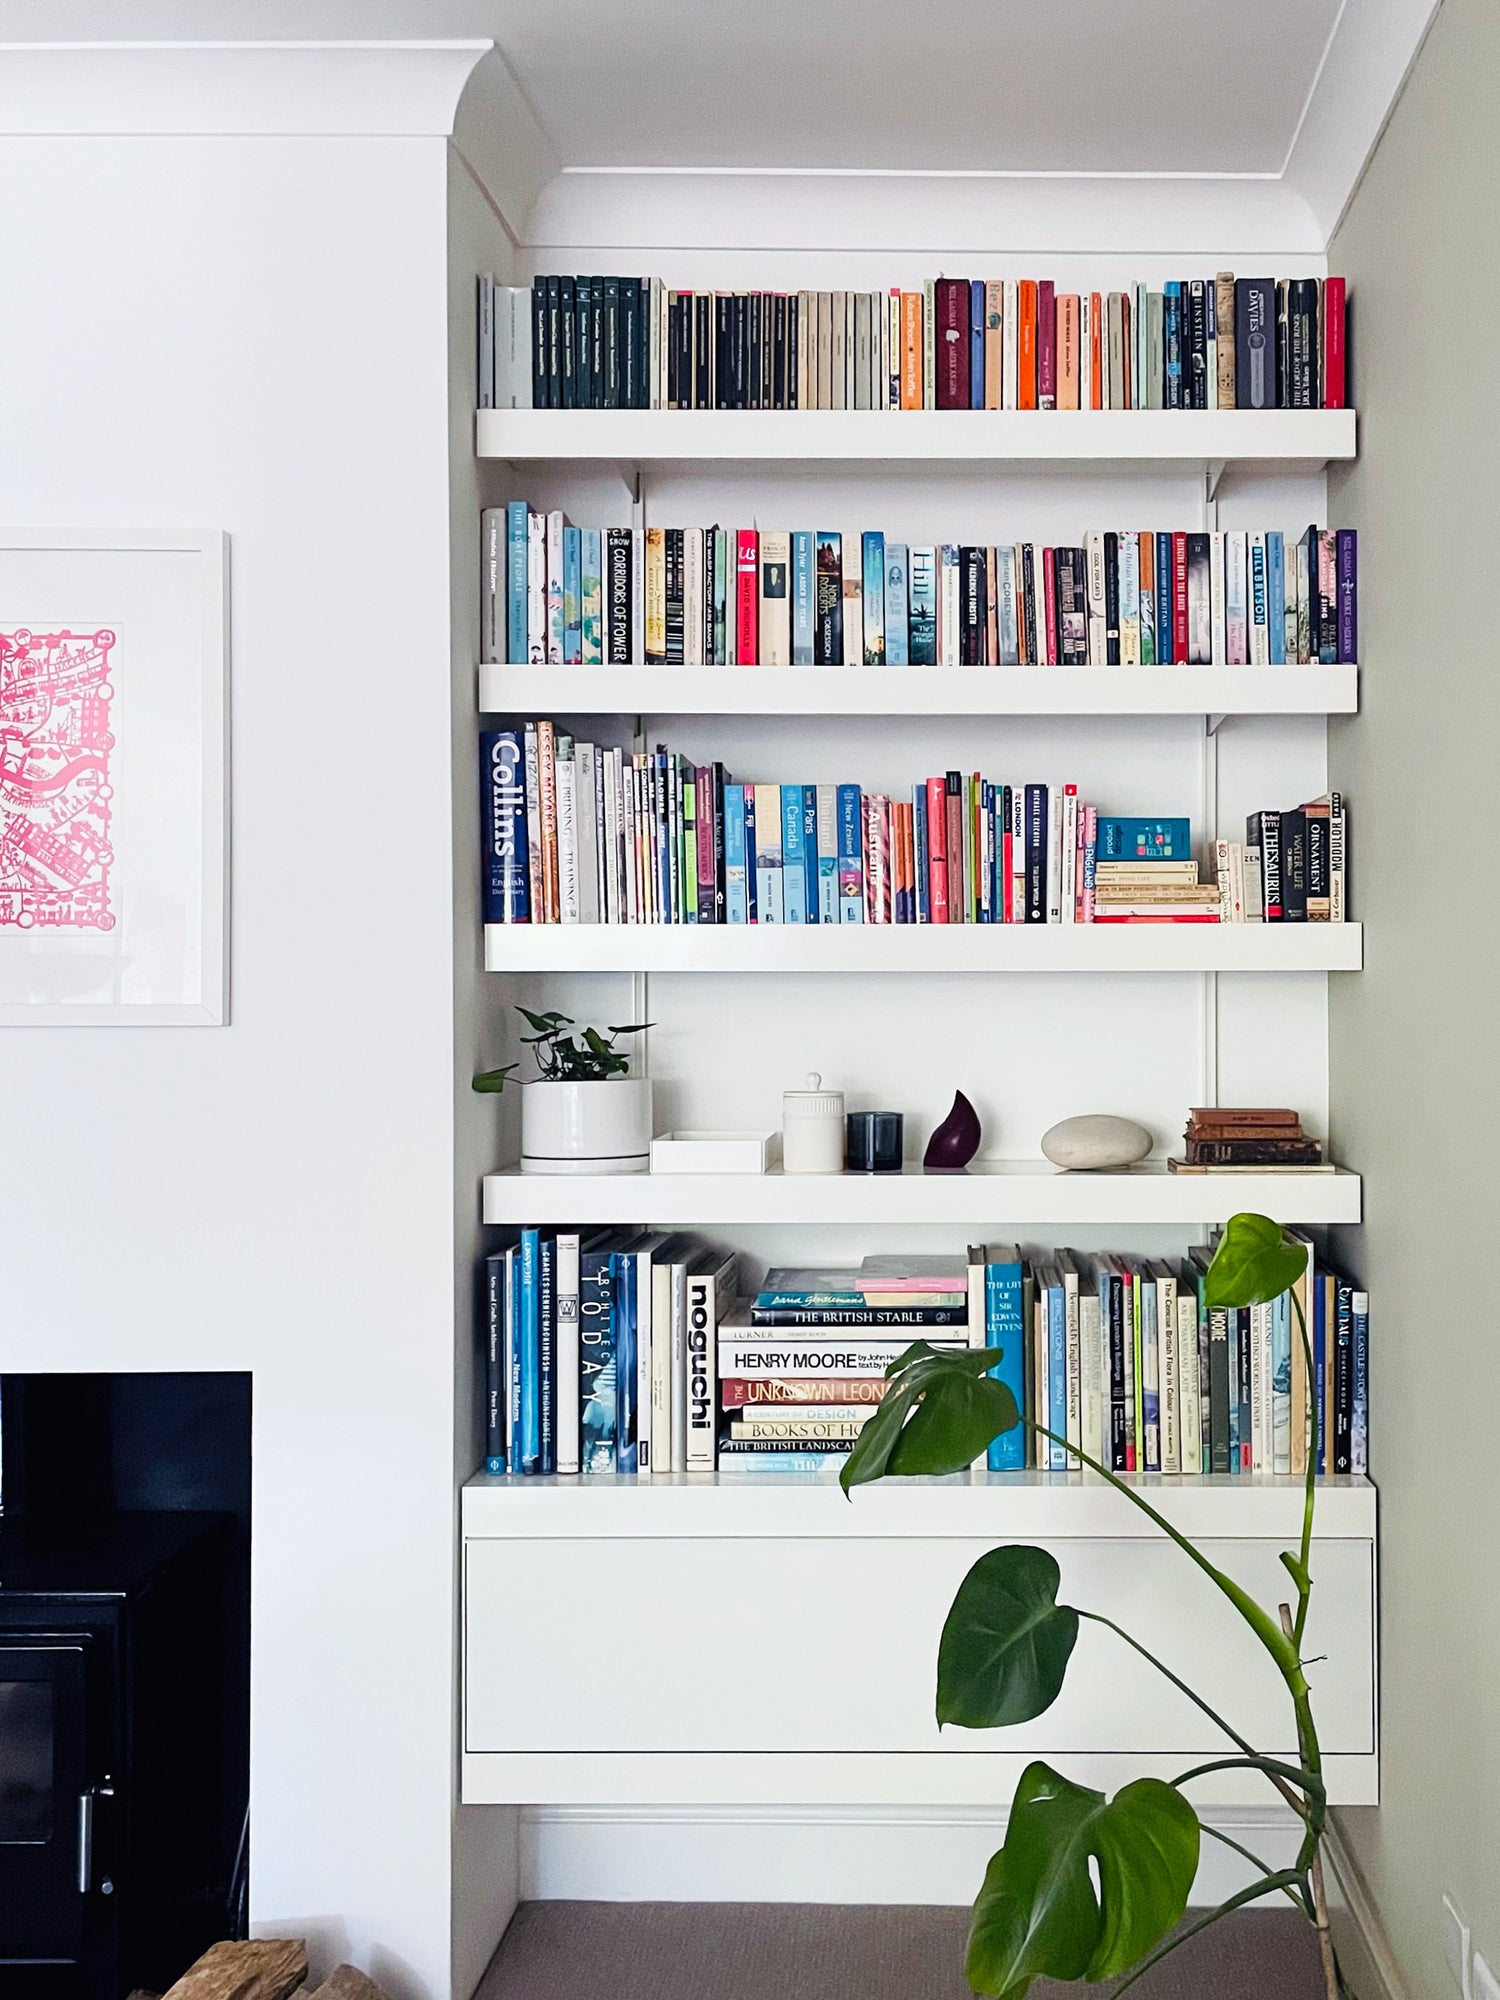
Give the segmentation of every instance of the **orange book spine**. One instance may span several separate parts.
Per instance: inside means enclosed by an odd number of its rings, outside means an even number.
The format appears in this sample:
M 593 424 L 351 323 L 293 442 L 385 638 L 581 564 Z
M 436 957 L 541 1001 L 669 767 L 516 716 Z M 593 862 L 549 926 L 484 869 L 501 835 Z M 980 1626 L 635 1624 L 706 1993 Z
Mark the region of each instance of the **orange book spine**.
M 1037 408 L 1037 282 L 1029 280 L 1020 280 L 1018 287 L 1018 409 L 1033 410 Z
M 1061 410 L 1076 410 L 1079 406 L 1080 352 L 1080 299 L 1075 294 L 1057 298 L 1057 407 Z
M 901 408 L 905 410 L 923 408 L 923 361 L 922 294 L 903 291 L 900 302 L 901 320 Z
M 1103 373 L 1105 349 L 1103 334 L 1103 298 L 1097 291 L 1091 294 L 1090 326 L 1091 336 L 1091 407 L 1097 411 L 1103 408 Z

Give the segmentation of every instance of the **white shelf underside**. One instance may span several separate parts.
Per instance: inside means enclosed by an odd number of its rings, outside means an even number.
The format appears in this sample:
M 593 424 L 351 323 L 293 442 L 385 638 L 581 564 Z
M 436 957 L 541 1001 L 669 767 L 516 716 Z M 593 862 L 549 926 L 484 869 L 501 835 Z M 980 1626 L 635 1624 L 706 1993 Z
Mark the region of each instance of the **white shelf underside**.
M 1000 973 L 1303 972 L 1358 971 L 1362 963 L 1362 926 L 1355 924 L 1144 924 L 1102 925 L 813 926 L 527 925 L 485 926 L 485 966 L 488 971 L 516 974 L 581 971 L 719 973 Z
M 481 714 L 751 715 L 976 716 L 1274 715 L 1354 713 L 1359 699 L 1356 666 L 1194 667 L 899 667 L 527 666 L 484 664 L 478 669 Z
M 1114 1172 L 1063 1172 L 1043 1162 L 979 1163 L 962 1174 L 927 1174 L 911 1165 L 901 1175 L 667 1174 L 553 1177 L 504 1172 L 485 1176 L 483 1218 L 487 1224 L 613 1225 L 624 1219 L 641 1225 L 704 1226 L 759 1224 L 947 1225 L 955 1231 L 999 1231 L 1030 1224 L 1158 1224 L 1200 1226 L 1224 1222 L 1235 1213 L 1252 1210 L 1287 1224 L 1353 1223 L 1361 1219 L 1361 1180 L 1355 1173 L 1172 1174 L 1159 1164 Z
M 1064 412 L 968 411 L 687 411 L 503 409 L 477 411 L 477 454 L 481 459 L 644 462 L 737 461 L 1077 462 L 1198 463 L 1214 467 L 1250 461 L 1314 467 L 1355 456 L 1356 419 L 1354 410 L 1185 412 L 1139 411 Z

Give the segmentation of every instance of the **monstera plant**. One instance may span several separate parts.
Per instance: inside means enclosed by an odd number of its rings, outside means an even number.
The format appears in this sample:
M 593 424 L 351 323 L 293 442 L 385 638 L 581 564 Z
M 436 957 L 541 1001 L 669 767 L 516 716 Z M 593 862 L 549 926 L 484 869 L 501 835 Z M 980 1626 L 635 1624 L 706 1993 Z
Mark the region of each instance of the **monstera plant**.
M 1292 1704 L 1300 1755 L 1294 1764 L 1264 1755 L 1137 1639 L 1097 1612 L 1059 1602 L 1060 1570 L 1043 1548 L 1006 1545 L 980 1556 L 962 1583 L 945 1622 L 938 1650 L 936 1715 L 939 1723 L 988 1729 L 1026 1722 L 1047 1711 L 1062 1688 L 1082 1619 L 1105 1626 L 1160 1672 L 1225 1734 L 1228 1751 L 1166 1780 L 1143 1777 L 1108 1797 L 1034 1760 L 1019 1779 L 1002 1848 L 992 1858 L 974 1908 L 965 1962 L 970 1987 L 993 2000 L 1022 2000 L 1034 1980 L 1123 1980 L 1119 1994 L 1169 1952 L 1234 1909 L 1278 1893 L 1286 1895 L 1316 1931 L 1328 2000 L 1350 2000 L 1331 1942 L 1321 1854 L 1327 1797 L 1302 1648 L 1312 1586 L 1310 1567 L 1316 1491 L 1317 1410 L 1310 1397 L 1308 1466 L 1300 1546 L 1281 1555 L 1295 1596 L 1272 1612 L 1255 1600 L 1125 1480 L 1018 1411 L 1009 1389 L 989 1373 L 1002 1349 L 937 1350 L 918 1342 L 891 1367 L 889 1391 L 844 1464 L 844 1490 L 884 1477 L 947 1474 L 967 1468 L 994 1438 L 1023 1422 L 1106 1480 L 1180 1549 L 1243 1620 L 1248 1640 L 1269 1654 Z M 1247 1308 L 1289 1292 L 1311 1384 L 1315 1376 L 1296 1282 L 1305 1270 L 1305 1251 L 1263 1215 L 1240 1214 L 1227 1224 L 1206 1275 L 1208 1308 Z M 1294 1865 L 1275 1870 L 1199 1817 L 1187 1794 L 1194 1780 L 1234 1768 L 1256 1771 L 1300 1818 L 1303 1832 Z M 1260 1871 L 1258 1880 L 1181 1929 L 1205 1834 L 1232 1848 Z

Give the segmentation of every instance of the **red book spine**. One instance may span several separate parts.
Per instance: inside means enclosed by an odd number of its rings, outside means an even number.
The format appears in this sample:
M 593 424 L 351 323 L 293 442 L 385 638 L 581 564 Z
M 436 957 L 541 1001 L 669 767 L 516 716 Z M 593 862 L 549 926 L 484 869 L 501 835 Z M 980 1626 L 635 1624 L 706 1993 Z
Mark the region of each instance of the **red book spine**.
M 1333 409 L 1347 407 L 1347 371 L 1346 280 L 1342 277 L 1330 277 L 1324 283 L 1323 407 Z
M 935 407 L 942 409 L 967 409 L 970 405 L 969 378 L 969 284 L 967 280 L 937 279 L 934 289 L 936 328 L 936 360 Z
M 926 783 L 928 832 L 929 899 L 930 919 L 933 924 L 948 924 L 946 790 L 943 778 L 930 778 Z
M 736 659 L 740 665 L 758 664 L 759 547 L 757 530 L 740 528 L 737 533 L 737 622 Z
M 1097 411 L 1103 408 L 1103 364 L 1106 347 L 1103 329 L 1103 300 L 1101 294 L 1094 292 L 1090 295 L 1090 365 L 1091 407 Z
M 1057 363 L 1055 285 L 1053 281 L 1041 280 L 1037 288 L 1037 339 L 1038 409 L 1053 410 L 1057 407 Z
M 1043 549 L 1045 632 L 1046 664 L 1057 665 L 1059 659 L 1058 638 L 1055 551 L 1051 546 Z
M 1174 533 L 1172 537 L 1172 637 L 1174 662 L 1185 663 L 1188 658 L 1187 551 L 1187 533 Z

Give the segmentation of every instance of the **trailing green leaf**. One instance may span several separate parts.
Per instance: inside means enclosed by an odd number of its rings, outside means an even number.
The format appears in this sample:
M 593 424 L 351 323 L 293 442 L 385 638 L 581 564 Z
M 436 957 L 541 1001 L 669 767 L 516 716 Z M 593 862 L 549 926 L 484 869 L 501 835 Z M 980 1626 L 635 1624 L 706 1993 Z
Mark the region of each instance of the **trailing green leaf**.
M 1061 1573 L 1053 1556 L 1040 1548 L 1010 1545 L 987 1552 L 976 1561 L 961 1584 L 942 1629 L 938 1660 L 936 1714 L 939 1725 L 953 1723 L 971 1729 L 1021 1724 L 1045 1712 L 1059 1694 L 1078 1633 L 1078 1612 L 1056 1602 Z
M 1205 1277 L 1205 1305 L 1210 1309 L 1241 1308 L 1270 1302 L 1294 1286 L 1306 1269 L 1306 1250 L 1287 1239 L 1280 1225 L 1256 1213 L 1239 1213 L 1227 1223 Z
M 498 1093 L 503 1091 L 506 1082 L 511 1075 L 520 1065 L 516 1062 L 500 1068 L 481 1073 L 473 1078 L 472 1087 L 476 1093 Z
M 1160 1780 L 1146 1778 L 1125 1786 L 1114 1798 L 1072 1783 L 1038 1760 L 1027 1767 L 1016 1789 L 1004 1846 L 991 1860 L 972 1918 L 966 1962 L 967 1977 L 974 1990 L 995 2000 L 1020 2000 L 1037 1977 L 1101 1980 L 1126 1971 L 1172 1929 L 1184 1913 L 1198 1863 L 1200 1832 L 1196 1813 L 1182 1796 Z
M 884 1476 L 929 1476 L 955 1473 L 969 1467 L 995 1437 L 1013 1428 L 1021 1419 L 1010 1390 L 986 1372 L 1001 1357 L 998 1349 L 939 1350 L 920 1340 L 907 1349 L 896 1367 L 887 1371 L 890 1385 L 878 1411 L 868 1420 L 839 1473 L 844 1492 Z

